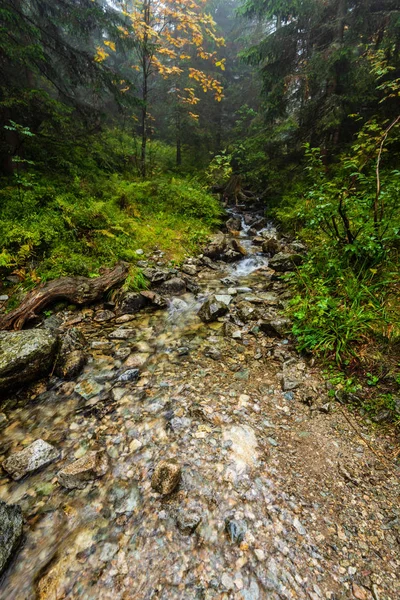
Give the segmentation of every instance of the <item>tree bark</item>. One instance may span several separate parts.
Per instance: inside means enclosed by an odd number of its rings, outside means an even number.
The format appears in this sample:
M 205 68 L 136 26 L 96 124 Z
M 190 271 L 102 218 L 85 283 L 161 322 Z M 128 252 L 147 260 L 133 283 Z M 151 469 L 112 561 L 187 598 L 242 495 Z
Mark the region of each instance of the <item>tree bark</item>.
M 38 313 L 50 304 L 57 300 L 64 299 L 75 304 L 81 305 L 97 301 L 109 290 L 124 281 L 128 275 L 129 265 L 125 263 L 121 263 L 112 269 L 108 269 L 99 278 L 73 277 L 65 277 L 40 285 L 26 295 L 20 306 L 5 315 L 0 317 L 0 329 L 12 330 L 10 329 L 18 330 L 22 328 L 26 322 L 36 317 Z

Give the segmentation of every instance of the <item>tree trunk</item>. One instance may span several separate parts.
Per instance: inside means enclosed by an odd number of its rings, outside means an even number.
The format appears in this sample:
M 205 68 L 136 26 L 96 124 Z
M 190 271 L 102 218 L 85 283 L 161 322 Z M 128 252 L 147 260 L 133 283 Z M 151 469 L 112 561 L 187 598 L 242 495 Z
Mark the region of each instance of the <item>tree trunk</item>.
M 26 295 L 20 306 L 13 310 L 9 313 L 0 317 L 0 329 L 4 329 L 8 330 L 13 329 L 17 330 L 22 328 L 26 322 L 34 318 L 47 306 L 57 300 L 65 299 L 72 303 L 81 305 L 97 301 L 109 290 L 124 281 L 128 275 L 129 265 L 125 263 L 120 263 L 113 269 L 106 270 L 103 275 L 97 278 L 75 277 L 65 277 L 40 285 Z

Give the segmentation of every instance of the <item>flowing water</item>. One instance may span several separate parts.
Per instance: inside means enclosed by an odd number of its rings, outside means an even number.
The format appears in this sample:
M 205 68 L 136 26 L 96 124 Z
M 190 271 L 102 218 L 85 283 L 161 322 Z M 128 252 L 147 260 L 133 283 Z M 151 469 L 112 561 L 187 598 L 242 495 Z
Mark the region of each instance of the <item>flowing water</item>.
M 91 345 L 91 358 L 76 382 L 65 382 L 52 378 L 48 386 L 31 388 L 34 398 L 13 408 L 7 403 L 8 426 L 2 431 L 2 455 L 42 437 L 62 450 L 62 459 L 17 483 L 4 476 L 0 481 L 0 498 L 21 505 L 25 520 L 25 542 L 0 585 L 0 598 L 7 600 L 81 598 L 86 600 L 105 599 L 257 599 L 333 598 L 337 577 L 330 575 L 329 564 L 298 518 L 306 511 L 309 516 L 322 500 L 318 493 L 314 504 L 303 504 L 269 455 L 278 430 L 286 436 L 288 409 L 263 340 L 250 332 L 235 340 L 222 334 L 222 322 L 204 325 L 196 314 L 207 295 L 239 288 L 238 296 L 266 298 L 267 260 L 252 243 L 245 225 L 240 238 L 250 255 L 237 263 L 199 272 L 200 295 L 187 294 L 171 301 L 168 311 L 142 312 L 122 327 L 131 329 L 130 337 L 121 341 L 108 336 L 118 327 L 115 323 L 95 323 L 91 309 L 80 311 L 83 319 L 78 325 Z M 66 490 L 57 484 L 56 471 L 90 450 L 106 449 L 110 465 L 109 473 L 80 490 Z M 179 491 L 164 499 L 151 488 L 151 474 L 156 462 L 168 458 L 175 458 L 183 468 L 183 478 Z M 123 384 L 116 380 L 122 366 L 140 366 L 140 380 Z M 84 381 L 96 391 L 86 402 L 74 392 L 76 384 Z M 274 426 L 268 405 L 277 405 L 284 421 Z M 275 352 L 286 352 L 287 340 L 274 341 Z M 194 533 L 188 534 L 184 526 L 194 521 L 199 522 Z

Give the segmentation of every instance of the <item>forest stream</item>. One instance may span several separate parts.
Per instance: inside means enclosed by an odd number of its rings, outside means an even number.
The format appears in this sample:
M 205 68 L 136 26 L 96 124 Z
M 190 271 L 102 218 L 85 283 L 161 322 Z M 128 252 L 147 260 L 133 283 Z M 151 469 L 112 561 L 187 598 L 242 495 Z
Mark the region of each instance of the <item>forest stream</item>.
M 121 318 L 102 305 L 71 312 L 66 309 L 47 318 L 65 331 L 74 326 L 88 341 L 89 359 L 81 374 L 71 382 L 54 377 L 28 388 L 29 401 L 7 402 L 3 407 L 7 421 L 1 433 L 1 459 L 41 438 L 61 451 L 61 457 L 16 482 L 2 471 L 0 482 L 0 498 L 21 505 L 24 522 L 24 540 L 0 582 L 1 600 L 118 599 L 233 599 L 237 600 L 322 599 L 396 600 L 400 597 L 399 478 L 395 468 L 382 458 L 392 442 L 383 432 L 372 431 L 329 395 L 329 387 L 315 363 L 297 354 L 292 337 L 260 331 L 253 318 L 262 311 L 278 313 L 289 296 L 284 281 L 271 276 L 267 256 L 249 233 L 249 219 L 243 214 L 239 240 L 248 255 L 233 263 L 211 261 L 195 268 L 199 291 L 168 298 L 168 309 L 146 310 Z M 69 489 L 59 484 L 56 473 L 90 451 L 103 451 L 104 473 L 80 488 Z M 205 324 L 196 313 L 212 294 L 228 306 L 230 313 Z M 161 460 L 173 471 L 162 471 L 158 482 L 154 473 Z M 275 236 L 272 225 L 257 233 Z M 169 491 L 168 477 L 176 480 Z

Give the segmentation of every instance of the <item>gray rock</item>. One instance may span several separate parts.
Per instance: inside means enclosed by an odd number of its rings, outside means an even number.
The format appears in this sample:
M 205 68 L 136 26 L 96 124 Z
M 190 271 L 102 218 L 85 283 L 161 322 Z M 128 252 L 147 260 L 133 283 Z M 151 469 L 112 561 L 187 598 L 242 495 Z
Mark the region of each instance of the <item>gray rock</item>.
M 201 514 L 197 510 L 188 508 L 187 510 L 182 508 L 179 512 L 176 521 L 178 529 L 183 533 L 189 535 L 193 533 L 200 524 L 202 520 Z
M 89 451 L 82 457 L 68 465 L 57 473 L 57 479 L 62 486 L 68 489 L 75 489 L 73 488 L 83 489 L 89 482 L 101 477 L 107 472 L 109 466 L 107 458 L 104 452 Z
M 197 268 L 195 265 L 187 264 L 183 264 L 181 267 L 182 272 L 190 276 L 195 276 L 197 273 Z
M 139 369 L 135 368 L 131 368 L 133 369 L 128 369 L 121 373 L 117 379 L 117 382 L 128 382 L 135 381 L 138 379 L 139 375 Z
M 62 356 L 66 354 L 75 350 L 82 350 L 87 346 L 87 342 L 85 337 L 80 330 L 74 327 L 70 329 L 65 333 L 63 335 L 61 342 L 61 346 L 59 351 L 59 355 Z
M 294 379 L 290 378 L 286 376 L 283 376 L 282 383 L 282 387 L 283 391 L 289 391 L 297 388 L 300 384 L 300 382 Z
M 9 298 L 9 296 L 7 295 L 0 295 L 0 302 L 7 302 Z
M 132 328 L 125 328 L 121 327 L 121 328 L 115 330 L 109 334 L 109 338 L 111 339 L 115 339 L 124 340 L 132 338 L 136 336 L 136 330 Z
M 57 362 L 57 366 L 56 371 L 57 375 L 65 379 L 72 379 L 78 375 L 82 370 L 87 360 L 85 353 L 81 350 L 75 350 L 62 357 L 61 356 Z
M 244 520 L 236 519 L 232 517 L 228 517 L 225 521 L 225 530 L 230 538 L 231 541 L 235 543 L 240 544 L 243 540 L 247 531 L 247 524 Z
M 303 261 L 303 257 L 298 254 L 290 254 L 282 252 L 278 252 L 276 255 L 271 258 L 269 262 L 269 266 L 273 269 L 278 272 L 282 272 L 293 271 L 295 267 L 301 265 Z
M 16 505 L 10 505 L 0 500 L 0 575 L 9 563 L 17 549 L 22 539 L 23 525 L 22 514 L 20 506 Z
M 264 320 L 258 324 L 261 331 L 271 337 L 283 337 L 287 332 L 290 326 L 290 321 L 287 319 L 282 319 L 276 318 L 278 319 Z
M 211 241 L 208 245 L 203 251 L 203 255 L 207 258 L 214 260 L 218 260 L 224 255 L 227 245 L 227 240 L 225 236 L 220 232 L 213 237 Z
M 177 296 L 182 294 L 186 292 L 186 284 L 184 280 L 178 277 L 174 277 L 164 282 L 160 288 L 161 292 L 169 296 Z
M 214 296 L 214 297 L 217 302 L 220 302 L 226 305 L 227 306 L 229 306 L 232 300 L 232 296 L 231 295 L 223 294 L 218 294 Z
M 58 346 L 58 337 L 52 332 L 41 329 L 34 330 L 26 330 L 15 332 L 0 332 L 0 391 L 14 388 L 37 379 L 45 375 L 51 370 Z
M 217 300 L 216 296 L 211 296 L 201 307 L 199 311 L 198 310 L 198 315 L 203 322 L 209 322 L 214 321 L 218 318 L 226 314 L 229 310 L 227 304 L 223 302 Z
M 118 348 L 114 353 L 115 358 L 119 359 L 120 360 L 125 360 L 131 353 L 131 349 L 128 347 L 121 347 L 123 348 Z
M 155 285 L 160 284 L 165 281 L 166 281 L 169 276 L 169 272 L 159 269 L 152 268 L 148 268 L 143 270 L 143 274 L 151 283 Z
M 156 465 L 151 482 L 152 488 L 157 492 L 163 495 L 167 495 L 171 493 L 179 486 L 181 479 L 181 467 L 173 460 L 162 460 Z
M 106 322 L 111 320 L 115 318 L 115 313 L 109 310 L 101 310 L 96 312 L 93 318 L 94 321 L 99 322 Z
M 14 480 L 18 480 L 27 475 L 49 464 L 55 460 L 60 456 L 60 451 L 40 438 L 22 450 L 10 455 L 3 463 L 3 467 L 11 476 Z
M 214 347 L 209 347 L 204 350 L 204 355 L 212 359 L 217 361 L 221 360 L 222 356 L 221 352 L 216 348 Z
M 148 300 L 142 294 L 138 293 L 128 292 L 124 296 L 120 305 L 119 310 L 119 314 L 134 314 L 138 312 L 144 308 L 149 304 Z
M 148 302 L 151 305 L 156 308 L 165 309 L 168 305 L 168 304 L 165 298 L 164 298 L 158 294 L 152 291 L 142 291 L 141 294 Z

